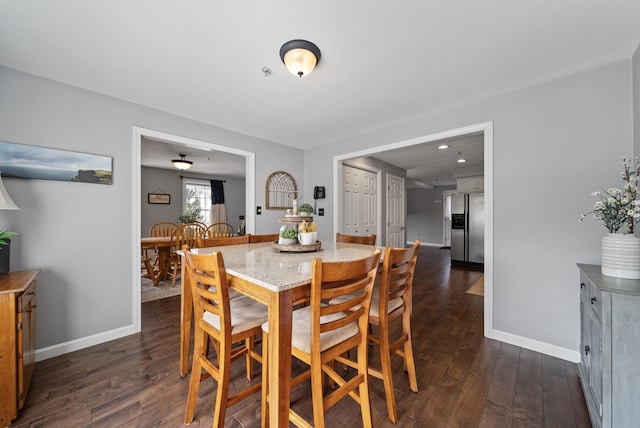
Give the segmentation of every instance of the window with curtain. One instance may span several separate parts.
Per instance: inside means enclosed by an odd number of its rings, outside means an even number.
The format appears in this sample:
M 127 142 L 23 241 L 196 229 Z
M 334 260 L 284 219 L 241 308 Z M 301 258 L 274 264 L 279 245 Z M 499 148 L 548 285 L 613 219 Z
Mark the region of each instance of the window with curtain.
M 206 180 L 183 179 L 183 212 L 186 212 L 195 208 L 200 208 L 200 221 L 211 225 L 211 189 L 210 182 Z

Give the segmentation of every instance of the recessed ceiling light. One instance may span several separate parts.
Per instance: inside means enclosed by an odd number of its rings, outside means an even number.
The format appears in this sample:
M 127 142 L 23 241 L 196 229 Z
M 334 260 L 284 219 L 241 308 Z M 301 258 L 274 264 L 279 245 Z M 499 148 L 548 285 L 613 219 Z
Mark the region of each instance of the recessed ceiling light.
M 466 159 L 462 158 L 461 158 L 456 161 L 459 163 L 465 163 L 466 161 Z
M 442 144 L 437 147 L 439 150 L 443 150 L 448 148 L 449 146 L 446 144 Z

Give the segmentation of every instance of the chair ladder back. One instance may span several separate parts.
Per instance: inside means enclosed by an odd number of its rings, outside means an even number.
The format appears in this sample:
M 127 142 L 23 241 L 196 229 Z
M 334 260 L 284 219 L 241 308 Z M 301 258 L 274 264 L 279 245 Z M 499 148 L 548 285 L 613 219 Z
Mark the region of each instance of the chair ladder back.
M 351 243 L 370 245 L 375 245 L 376 241 L 376 234 L 362 236 L 360 235 L 347 235 L 339 233 L 336 233 L 336 242 Z
M 158 222 L 151 227 L 149 231 L 149 237 L 170 237 L 173 231 L 178 228 L 178 224 L 171 222 Z
M 380 250 L 376 250 L 371 256 L 355 261 L 346 263 L 338 262 L 329 262 L 325 263 L 320 259 L 314 259 L 312 265 L 311 303 L 312 321 L 312 335 L 317 334 L 318 340 L 320 334 L 340 328 L 353 322 L 359 322 L 364 317 L 368 317 L 369 307 L 378 264 L 380 256 Z M 334 304 L 328 303 L 331 299 L 348 295 L 352 297 L 346 301 Z M 322 321 L 322 317 L 330 316 L 339 313 L 347 314 L 339 318 L 328 321 Z M 314 332 L 314 326 L 319 326 L 319 330 Z
M 194 308 L 194 317 L 197 323 L 203 318 L 205 312 L 209 312 L 220 317 L 220 331 L 228 329 L 230 335 L 231 327 L 231 319 L 229 301 L 229 292 L 226 272 L 222 255 L 220 252 L 214 252 L 207 254 L 197 254 L 190 252 L 188 245 L 182 246 L 184 254 L 187 274 L 192 292 Z

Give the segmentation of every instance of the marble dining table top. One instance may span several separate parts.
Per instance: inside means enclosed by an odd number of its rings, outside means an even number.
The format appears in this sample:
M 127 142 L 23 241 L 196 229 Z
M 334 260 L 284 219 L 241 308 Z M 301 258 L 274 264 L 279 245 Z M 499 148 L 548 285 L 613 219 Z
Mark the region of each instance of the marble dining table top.
M 249 281 L 273 291 L 281 291 L 310 283 L 312 260 L 319 257 L 326 262 L 348 261 L 364 258 L 371 255 L 378 247 L 382 252 L 385 248 L 368 245 L 346 243 L 322 242 L 321 248 L 317 251 L 303 252 L 292 252 L 278 251 L 272 247 L 272 243 L 267 242 L 200 248 L 194 248 L 190 251 L 197 254 L 208 254 L 214 251 L 222 252 L 226 271 L 230 274 Z M 182 255 L 181 249 L 178 253 Z

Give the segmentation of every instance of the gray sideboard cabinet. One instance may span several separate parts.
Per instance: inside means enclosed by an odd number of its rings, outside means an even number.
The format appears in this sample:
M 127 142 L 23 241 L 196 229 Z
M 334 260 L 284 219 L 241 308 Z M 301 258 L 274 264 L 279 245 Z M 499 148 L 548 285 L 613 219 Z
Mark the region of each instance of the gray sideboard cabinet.
M 640 426 L 640 280 L 621 279 L 601 275 L 600 265 L 578 264 L 580 272 L 580 325 L 581 335 L 580 346 L 581 356 L 578 368 L 580 380 L 593 427 L 627 427 Z

